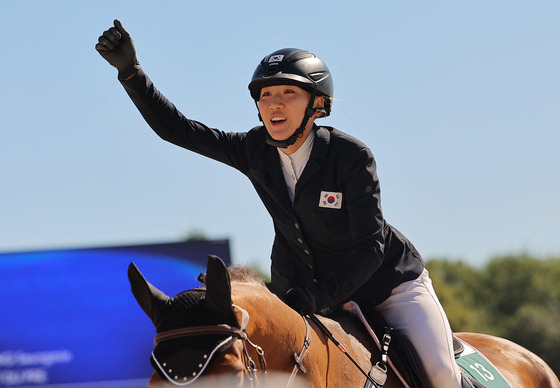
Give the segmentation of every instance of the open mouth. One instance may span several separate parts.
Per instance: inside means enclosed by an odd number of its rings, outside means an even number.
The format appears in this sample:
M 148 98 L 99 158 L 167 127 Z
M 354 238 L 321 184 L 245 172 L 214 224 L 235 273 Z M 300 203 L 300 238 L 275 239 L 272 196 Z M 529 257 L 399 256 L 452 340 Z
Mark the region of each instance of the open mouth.
M 273 125 L 277 125 L 282 123 L 282 122 L 286 121 L 286 118 L 279 116 L 274 116 L 276 117 L 272 117 L 270 120 Z

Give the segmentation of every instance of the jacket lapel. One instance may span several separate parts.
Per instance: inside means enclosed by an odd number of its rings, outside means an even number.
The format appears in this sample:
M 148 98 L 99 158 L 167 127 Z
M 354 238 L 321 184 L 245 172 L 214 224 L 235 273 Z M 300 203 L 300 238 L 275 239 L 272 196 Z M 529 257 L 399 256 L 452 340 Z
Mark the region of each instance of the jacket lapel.
M 282 207 L 292 209 L 292 205 L 288 193 L 288 191 L 280 162 L 280 159 L 278 154 L 278 150 L 274 147 L 269 146 L 265 152 L 264 158 L 265 164 L 265 169 L 270 180 L 268 187 L 270 187 L 274 190 L 276 195 L 272 196 L 277 198 Z

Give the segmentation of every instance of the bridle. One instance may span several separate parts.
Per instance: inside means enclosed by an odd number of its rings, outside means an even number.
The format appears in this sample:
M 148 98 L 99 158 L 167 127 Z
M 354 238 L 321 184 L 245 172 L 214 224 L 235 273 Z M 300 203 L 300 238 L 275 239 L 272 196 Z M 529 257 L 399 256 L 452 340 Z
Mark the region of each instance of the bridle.
M 248 344 L 256 350 L 259 360 L 261 375 L 266 377 L 266 362 L 263 349 L 250 340 L 245 330 L 249 321 L 249 315 L 247 311 L 238 306 L 232 305 L 242 312 L 241 324 L 239 328 L 224 324 L 188 327 L 171 330 L 159 333 L 154 337 L 154 346 L 161 342 L 182 338 L 207 335 L 221 335 L 228 336 L 228 339 L 221 344 L 228 341 L 231 347 L 235 341 L 231 340 L 235 338 L 241 340 L 243 345 L 243 354 L 244 372 L 251 382 L 251 387 L 255 383 L 257 387 L 261 385 L 257 377 L 258 370 L 255 363 L 248 353 Z M 306 372 L 302 362 L 305 355 L 310 345 L 310 328 L 306 318 L 303 317 L 306 328 L 306 334 L 303 346 L 299 354 L 294 352 L 295 364 L 287 384 L 285 388 L 290 388 L 294 381 L 298 371 Z M 175 384 L 170 378 L 168 381 Z M 185 384 L 176 384 L 179 385 L 187 385 Z M 216 347 L 212 353 L 216 351 Z

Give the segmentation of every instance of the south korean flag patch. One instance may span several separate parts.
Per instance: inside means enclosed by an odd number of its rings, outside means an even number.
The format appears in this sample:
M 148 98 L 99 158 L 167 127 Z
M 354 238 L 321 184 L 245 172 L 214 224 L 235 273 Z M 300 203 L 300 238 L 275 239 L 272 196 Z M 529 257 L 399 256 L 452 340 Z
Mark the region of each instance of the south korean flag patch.
M 321 191 L 321 193 L 319 203 L 319 207 L 337 209 L 341 209 L 342 201 L 342 193 L 338 192 L 333 192 Z
M 284 56 L 285 55 L 274 55 L 269 58 L 268 62 L 269 64 L 275 62 L 281 62 L 283 60 Z

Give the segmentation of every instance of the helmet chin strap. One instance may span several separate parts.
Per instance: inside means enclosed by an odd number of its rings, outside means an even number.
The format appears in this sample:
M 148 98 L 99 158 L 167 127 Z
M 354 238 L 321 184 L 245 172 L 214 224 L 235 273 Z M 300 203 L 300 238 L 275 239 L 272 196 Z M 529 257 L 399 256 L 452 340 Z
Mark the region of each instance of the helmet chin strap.
M 300 125 L 291 136 L 284 140 L 277 140 L 273 138 L 267 132 L 266 138 L 266 142 L 270 145 L 279 148 L 287 148 L 295 143 L 297 139 L 303 137 L 303 133 L 308 122 L 311 117 L 318 111 L 322 111 L 322 108 L 313 108 L 317 92 L 313 91 L 310 97 L 305 113 L 304 117 Z

